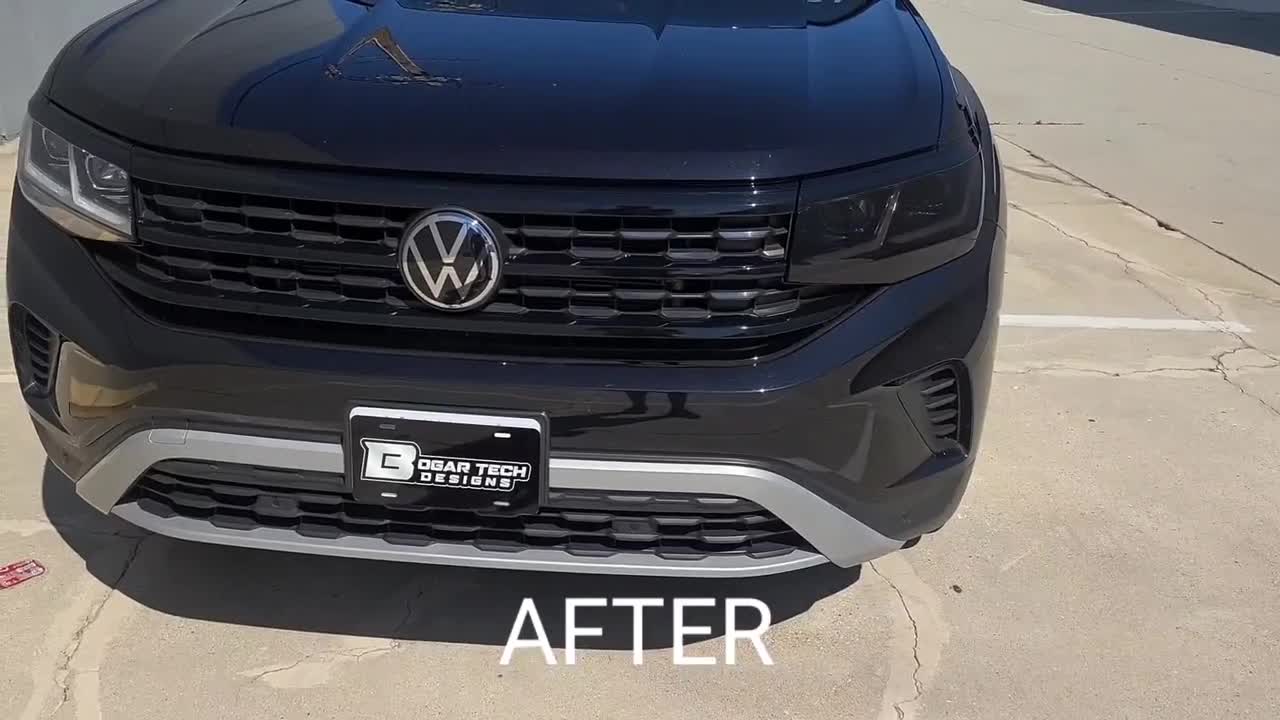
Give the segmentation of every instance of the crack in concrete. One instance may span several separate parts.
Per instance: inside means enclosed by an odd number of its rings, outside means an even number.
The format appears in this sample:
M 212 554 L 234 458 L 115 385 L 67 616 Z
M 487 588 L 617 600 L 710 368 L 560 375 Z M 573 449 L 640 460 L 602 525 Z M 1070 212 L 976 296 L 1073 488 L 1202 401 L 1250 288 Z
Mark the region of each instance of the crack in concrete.
M 307 653 L 297 660 L 293 662 L 283 666 L 268 669 L 253 675 L 249 677 L 249 682 L 252 683 L 261 680 L 265 677 L 276 673 L 288 671 L 293 669 L 314 656 L 314 653 Z
M 1215 364 L 1215 370 L 1225 382 L 1245 396 L 1255 401 L 1272 414 L 1280 417 L 1280 409 L 1270 403 L 1264 398 L 1249 391 L 1229 375 L 1229 371 L 1225 364 L 1225 359 L 1245 349 L 1252 350 L 1273 361 L 1272 365 L 1259 367 L 1266 369 L 1280 365 L 1280 357 L 1257 347 L 1245 339 L 1241 334 L 1224 327 L 1219 331 L 1234 338 L 1238 343 L 1236 347 L 1216 354 L 1212 358 Z M 1192 284 L 1192 288 L 1215 310 L 1215 319 L 1223 320 L 1226 310 L 1204 290 Z M 1240 366 L 1237 370 L 1251 366 Z
M 54 681 L 61 691 L 61 697 L 50 713 L 50 717 L 56 716 L 60 709 L 72 699 L 71 679 L 77 674 L 70 669 L 82 644 L 84 636 L 98 618 L 106 604 L 115 592 L 136 560 L 142 546 L 150 535 L 137 538 L 119 573 L 109 585 L 101 600 L 94 605 L 82 620 L 67 645 L 59 656 L 59 660 L 54 669 Z
M 333 650 L 323 650 L 304 653 L 300 658 L 290 663 L 276 667 L 269 667 L 259 672 L 245 675 L 250 683 L 261 681 L 266 677 L 296 669 L 300 666 L 313 660 L 328 658 L 351 658 L 358 662 L 365 656 L 395 651 L 401 647 L 399 636 L 419 611 L 418 604 L 427 591 L 426 581 L 419 581 L 416 592 L 407 597 L 401 617 L 390 631 L 386 644 L 363 648 L 356 648 Z
M 1016 370 L 994 370 L 996 375 L 1028 375 L 1041 373 L 1062 372 L 1069 372 L 1098 375 L 1114 378 L 1120 378 L 1141 375 L 1165 373 L 1216 373 L 1216 368 L 1210 367 L 1166 367 L 1126 371 L 1113 371 L 1062 364 L 1049 364 L 1023 368 Z
M 1204 241 L 1115 194 L 1102 188 L 1082 177 L 1068 170 L 1006 136 L 996 133 L 998 138 L 1021 150 L 1038 161 L 1059 171 L 1110 199 L 1145 216 L 1167 231 L 1173 232 L 1203 247 L 1213 253 L 1280 288 L 1280 279 L 1272 276 L 1216 248 Z
M 1184 373 L 1221 375 L 1222 369 L 1219 365 L 1203 367 L 1168 367 L 1150 368 L 1138 370 L 1117 371 L 1055 363 L 1051 364 L 1030 366 L 1014 370 L 1004 370 L 998 369 L 993 372 L 998 375 L 1026 375 L 1056 372 L 1070 372 L 1099 375 L 1114 378 L 1119 378 L 1143 375 L 1170 374 Z M 1237 366 L 1234 370 L 1266 370 L 1280 368 L 1280 360 L 1271 364 L 1261 365 L 1250 364 Z M 1247 348 L 1236 348 L 1225 352 L 1227 355 Z
M 1166 277 L 1174 279 L 1171 275 L 1159 269 L 1128 258 L 1114 250 L 1094 244 L 1084 237 L 1071 233 L 1051 219 L 1014 202 L 1009 202 L 1010 207 L 1050 227 L 1065 237 L 1080 243 L 1088 248 L 1112 257 L 1121 263 L 1124 274 L 1136 283 L 1147 290 L 1167 304 L 1182 318 L 1196 320 L 1181 309 L 1174 300 L 1155 288 L 1133 272 L 1133 266 L 1144 268 Z
M 292 670 L 312 660 L 322 658 L 350 658 L 358 662 L 364 657 L 370 655 L 391 652 L 399 647 L 399 643 L 393 640 L 388 645 L 384 645 L 365 648 L 356 648 L 344 650 L 327 650 L 305 653 L 296 661 L 277 667 L 271 667 L 252 675 L 248 675 L 248 682 L 252 683 L 260 681 L 269 676 Z
M 1130 259 L 1117 251 L 1094 244 L 1084 237 L 1071 233 L 1049 218 L 1011 201 L 1010 207 L 1052 228 L 1064 237 L 1078 242 L 1088 248 L 1112 257 L 1121 263 L 1125 275 L 1161 299 L 1183 318 L 1193 320 L 1201 320 L 1185 313 L 1174 300 L 1162 293 L 1133 273 L 1132 267 L 1136 266 L 1185 285 L 1197 293 L 1213 310 L 1215 321 L 1225 322 L 1225 308 L 1206 291 L 1187 278 L 1179 277 L 1151 265 Z M 1230 370 L 1225 366 L 1224 359 L 1245 349 L 1253 350 L 1274 362 L 1270 365 L 1254 366 L 1243 366 L 1235 369 L 1270 369 L 1280 365 L 1280 357 L 1252 344 L 1239 333 L 1219 324 L 1215 330 L 1236 340 L 1236 345 L 1213 355 L 1211 359 L 1214 365 L 1203 370 L 1217 374 L 1222 380 L 1248 398 L 1256 402 L 1272 414 L 1280 417 L 1280 409 L 1273 405 L 1264 398 L 1251 392 L 1230 376 Z M 1090 369 L 1080 368 L 1079 372 L 1097 372 L 1118 377 L 1123 375 Z M 1128 374 L 1139 374 L 1146 371 L 1136 371 Z
M 877 576 L 881 578 L 895 593 L 904 612 L 912 627 L 913 639 L 912 652 L 914 663 L 912 678 L 914 689 L 914 697 L 892 703 L 899 720 L 905 720 L 906 713 L 902 706 L 919 701 L 923 694 L 924 688 L 919 676 L 922 666 L 919 654 L 920 633 L 918 624 L 903 594 L 896 584 L 886 576 L 878 569 L 873 561 L 869 561 L 867 564 Z
M 1215 288 L 1216 291 L 1224 294 L 1244 297 L 1254 301 L 1273 306 L 1280 307 L 1280 298 L 1273 298 L 1259 295 L 1255 293 L 1243 290 L 1223 288 Z
M 389 646 L 378 646 L 362 649 L 352 649 L 341 651 L 336 651 L 328 653 L 352 658 L 358 661 L 364 657 L 369 655 L 390 652 L 399 647 L 399 643 L 391 639 Z
M 1064 186 L 1071 187 L 1070 183 L 1060 178 L 1047 174 L 1016 167 L 1011 165 L 1003 168 L 1008 172 L 1023 176 L 1037 181 Z
M 1280 409 L 1270 403 L 1264 398 L 1251 392 L 1237 381 L 1231 377 L 1229 369 L 1225 366 L 1225 359 L 1245 349 L 1252 350 L 1272 360 L 1273 364 L 1261 366 L 1251 365 L 1240 366 L 1235 369 L 1268 369 L 1280 367 L 1280 358 L 1268 352 L 1262 350 L 1249 343 L 1237 333 L 1223 330 L 1224 334 L 1234 337 L 1238 342 L 1238 346 L 1216 354 L 1212 358 L 1215 364 L 1214 371 L 1230 386 L 1234 388 L 1244 396 L 1253 400 L 1274 415 L 1280 418 Z M 1221 309 L 1219 305 L 1219 318 L 1221 318 Z
M 1225 322 L 1225 308 L 1202 288 L 1197 285 L 1190 279 L 1173 274 L 1144 262 L 1132 259 L 1115 250 L 1095 244 L 1083 237 L 1070 232 L 1049 218 L 1014 202 L 1010 202 L 1010 207 L 1048 226 L 1066 238 L 1076 241 L 1088 248 L 1112 257 L 1121 263 L 1126 276 L 1161 299 L 1182 318 L 1197 321 L 1202 320 L 1186 313 L 1170 298 L 1150 285 L 1141 278 L 1133 274 L 1131 268 L 1136 266 L 1188 287 L 1200 295 L 1207 305 L 1212 307 L 1214 314 L 1213 321 Z M 1246 348 L 1252 349 L 1273 360 L 1280 361 L 1280 357 L 1254 346 L 1243 338 L 1241 334 L 1221 326 L 1216 326 L 1214 330 L 1233 337 L 1240 345 L 1231 352 Z M 1253 294 L 1240 291 L 1227 291 L 1261 300 L 1271 301 Z

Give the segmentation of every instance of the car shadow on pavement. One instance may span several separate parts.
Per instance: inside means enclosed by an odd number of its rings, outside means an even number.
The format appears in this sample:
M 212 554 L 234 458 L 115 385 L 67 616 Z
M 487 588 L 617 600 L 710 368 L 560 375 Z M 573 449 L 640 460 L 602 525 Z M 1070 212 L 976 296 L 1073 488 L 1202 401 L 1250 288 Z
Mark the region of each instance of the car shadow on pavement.
M 1273 10 L 1265 12 L 1219 7 L 1209 2 L 1184 2 L 1180 0 L 1025 0 L 1053 11 L 1100 17 L 1112 21 L 1140 25 L 1151 29 L 1254 50 L 1280 56 L 1280 15 Z
M 645 610 L 642 643 L 647 650 L 673 646 L 672 598 L 712 598 L 715 608 L 690 608 L 684 624 L 710 626 L 712 638 L 725 634 L 725 598 L 755 598 L 767 604 L 775 624 L 805 612 L 816 602 L 849 587 L 859 579 L 861 568 L 843 569 L 830 565 L 760 578 L 734 579 L 681 579 L 486 570 L 326 557 L 225 547 L 176 540 L 143 532 L 114 517 L 101 515 L 76 495 L 71 481 L 47 462 L 43 480 L 44 510 L 64 540 L 85 562 L 90 574 L 145 607 L 171 616 L 247 626 L 403 640 L 426 640 L 504 646 L 525 597 L 533 600 L 553 647 L 563 647 L 565 598 L 661 598 L 665 606 Z M 580 637 L 578 647 L 586 649 L 631 649 L 632 617 L 630 607 L 579 609 L 577 627 L 603 627 L 602 637 Z M 106 542 L 137 543 L 130 565 L 122 569 L 116 553 L 93 552 Z M 738 627 L 754 628 L 760 619 L 753 610 L 740 612 Z M 528 624 L 521 637 L 533 637 Z

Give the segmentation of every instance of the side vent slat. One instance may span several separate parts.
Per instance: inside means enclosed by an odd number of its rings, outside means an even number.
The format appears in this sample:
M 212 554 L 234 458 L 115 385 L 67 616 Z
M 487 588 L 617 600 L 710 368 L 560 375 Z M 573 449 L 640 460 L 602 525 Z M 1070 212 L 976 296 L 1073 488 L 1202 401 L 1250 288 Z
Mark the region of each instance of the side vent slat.
M 954 424 L 935 425 L 935 432 L 939 438 L 953 439 L 959 427 Z
M 955 408 L 944 411 L 930 414 L 929 419 L 932 423 L 937 424 L 950 420 L 958 416 L 958 412 Z
M 946 394 L 926 403 L 925 408 L 931 412 L 955 403 L 957 399 L 957 395 L 953 394 Z

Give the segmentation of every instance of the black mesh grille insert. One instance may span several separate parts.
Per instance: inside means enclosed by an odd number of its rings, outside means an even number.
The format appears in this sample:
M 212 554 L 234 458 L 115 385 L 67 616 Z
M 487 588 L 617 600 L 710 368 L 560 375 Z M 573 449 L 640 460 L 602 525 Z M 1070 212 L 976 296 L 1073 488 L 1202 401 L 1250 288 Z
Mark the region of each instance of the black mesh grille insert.
M 289 529 L 303 536 L 332 539 L 347 536 L 377 537 L 391 544 L 421 546 L 437 543 L 470 544 L 489 552 L 513 551 L 533 547 L 559 549 L 576 555 L 605 557 L 624 552 L 656 554 L 665 558 L 697 559 L 713 555 L 738 554 L 758 558 L 776 557 L 810 547 L 780 519 L 755 505 L 737 498 L 629 493 L 553 492 L 548 506 L 533 516 L 502 517 L 470 512 L 413 507 L 389 507 L 357 502 L 342 488 L 342 476 L 185 461 L 166 461 L 153 466 L 139 479 L 128 497 L 144 510 L 163 517 L 182 516 L 202 519 L 223 528 L 248 530 L 264 526 Z
M 140 181 L 136 185 L 138 244 L 94 246 L 107 272 L 142 309 L 174 324 L 235 332 L 252 326 L 255 332 L 292 339 L 369 344 L 371 327 L 432 333 L 430 346 L 407 336 L 400 343 L 452 352 L 611 359 L 631 357 L 628 341 L 642 350 L 637 360 L 723 361 L 751 359 L 785 350 L 866 297 L 866 288 L 799 286 L 784 281 L 791 214 L 692 216 L 486 214 L 504 232 L 509 246 L 503 283 L 493 301 L 481 311 L 459 315 L 434 312 L 418 301 L 404 284 L 395 255 L 404 228 L 421 209 L 315 201 L 214 191 Z

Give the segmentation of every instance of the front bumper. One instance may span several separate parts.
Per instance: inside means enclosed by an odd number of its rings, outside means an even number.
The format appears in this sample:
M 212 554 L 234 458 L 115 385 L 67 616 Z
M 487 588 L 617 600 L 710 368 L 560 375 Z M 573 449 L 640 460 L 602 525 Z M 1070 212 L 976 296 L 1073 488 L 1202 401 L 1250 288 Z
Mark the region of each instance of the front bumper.
M 668 575 L 744 576 L 771 573 L 829 561 L 852 567 L 939 528 L 955 510 L 966 485 L 986 403 L 1000 298 L 1004 231 L 990 220 L 972 252 L 946 265 L 881 291 L 824 333 L 787 354 L 757 364 L 717 367 L 547 363 L 432 356 L 428 354 L 322 346 L 193 332 L 156 323 L 132 309 L 100 271 L 85 247 L 50 224 L 19 196 L 14 201 L 8 265 L 10 301 L 62 337 L 49 393 L 24 391 L 46 450 L 91 505 L 163 534 L 200 541 L 318 553 L 497 567 Z M 583 557 L 559 550 L 534 549 L 497 554 L 466 547 L 402 548 L 373 539 L 317 540 L 279 529 L 229 530 L 192 518 L 161 518 L 128 501 L 129 486 L 151 465 L 163 459 L 192 459 L 341 473 L 345 408 L 351 401 L 425 404 L 545 412 L 551 418 L 552 488 L 721 494 L 755 502 L 793 527 L 810 545 L 780 559 L 713 555 L 695 560 L 668 560 L 654 553 L 621 552 L 608 557 Z M 962 379 L 964 410 L 960 448 L 939 454 L 912 413 L 901 381 L 945 364 Z

